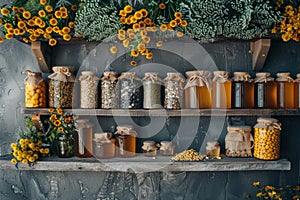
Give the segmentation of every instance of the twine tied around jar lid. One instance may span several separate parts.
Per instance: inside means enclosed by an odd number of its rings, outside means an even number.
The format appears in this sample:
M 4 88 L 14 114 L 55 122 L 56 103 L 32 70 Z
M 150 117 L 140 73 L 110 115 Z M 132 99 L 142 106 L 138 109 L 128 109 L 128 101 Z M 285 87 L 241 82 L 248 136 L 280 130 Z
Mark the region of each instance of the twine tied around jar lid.
M 90 122 L 88 121 L 90 120 L 82 119 L 77 119 L 75 122 L 77 128 L 90 128 L 94 126 L 94 124 Z
M 41 72 L 33 72 L 30 70 L 26 70 L 21 73 L 27 73 L 28 75 L 24 80 L 24 84 L 32 84 L 36 86 L 37 86 L 43 81 L 42 74 Z
M 146 151 L 152 151 L 157 150 L 157 148 L 154 141 L 149 141 L 151 140 L 148 141 L 144 141 L 143 144 L 142 149 Z
M 244 81 L 249 82 L 253 81 L 251 78 L 250 74 L 247 72 L 234 72 L 234 76 L 233 76 L 232 80 L 237 82 L 238 81 Z
M 163 151 L 168 150 L 172 150 L 170 149 L 174 148 L 174 144 L 170 141 L 161 141 L 159 145 L 158 143 L 157 145 L 160 149 L 161 150 Z
M 183 83 L 178 85 L 182 88 L 179 89 L 183 89 L 182 86 L 184 82 L 184 78 L 182 77 L 181 73 L 171 72 L 173 73 L 167 73 L 167 78 L 166 76 L 165 81 L 177 81 L 180 83 Z
M 104 132 L 106 133 L 95 133 L 94 136 L 94 141 L 97 142 L 110 142 L 110 141 L 112 137 L 112 133 Z
M 225 142 L 226 140 L 235 141 L 246 141 L 244 142 L 252 141 L 250 142 L 254 141 L 253 138 L 251 134 L 251 127 L 249 126 L 229 126 L 227 127 L 228 133 L 225 138 Z
M 131 81 L 132 84 L 134 80 L 140 80 L 136 75 L 136 73 L 134 72 L 123 72 L 119 78 L 119 80 L 126 79 Z
M 116 134 L 125 135 L 137 135 L 135 134 L 137 133 L 133 132 L 133 128 L 130 126 L 118 126 L 117 129 Z
M 269 81 L 274 81 L 274 78 L 270 77 L 270 73 L 264 72 L 258 72 L 260 73 L 256 73 L 256 77 L 254 81 L 256 82 L 254 83 L 258 83 L 258 82 L 260 83 L 265 82 L 265 83 Z
M 281 124 L 277 119 L 273 118 L 258 118 L 257 121 L 258 123 L 253 127 L 256 128 L 266 128 L 271 130 L 274 129 L 281 130 Z
M 52 68 L 52 69 L 54 73 L 48 76 L 48 78 L 59 81 L 66 82 L 75 82 L 75 78 L 73 74 L 74 68 L 70 66 L 56 66 Z
M 207 148 L 207 150 L 211 150 L 215 149 L 215 148 L 220 146 L 218 142 L 216 141 L 210 141 L 212 142 L 207 142 L 206 150 Z
M 300 73 L 296 75 L 297 78 L 293 81 L 295 82 L 300 82 Z
M 149 72 L 145 73 L 145 78 L 144 76 L 143 81 L 147 81 L 148 80 L 152 82 L 153 83 L 158 83 L 156 82 L 161 83 L 162 81 L 163 80 L 159 78 L 161 77 L 159 77 L 157 72 Z
M 229 74 L 227 71 L 226 71 L 215 71 L 213 72 L 214 74 L 213 82 L 223 83 L 230 80 L 228 78 Z
M 80 81 L 86 81 L 84 80 L 91 82 L 97 82 L 99 79 L 93 71 L 83 71 L 82 70 L 81 75 L 79 78 Z
M 283 81 L 294 82 L 293 78 L 290 77 L 290 73 L 288 72 L 284 72 L 286 73 L 279 73 L 275 74 L 277 75 L 277 77 L 276 81 Z
M 104 81 L 109 81 L 111 83 L 116 82 L 114 81 L 118 80 L 117 76 L 117 72 L 111 71 L 106 71 L 103 73 L 103 77 L 100 79 Z
M 185 87 L 185 89 L 189 87 L 199 86 L 202 87 L 206 87 L 210 89 L 211 89 L 211 84 L 212 86 L 211 79 L 211 73 L 210 71 L 206 71 L 202 70 L 204 71 L 190 71 L 186 72 L 187 78 L 187 83 Z

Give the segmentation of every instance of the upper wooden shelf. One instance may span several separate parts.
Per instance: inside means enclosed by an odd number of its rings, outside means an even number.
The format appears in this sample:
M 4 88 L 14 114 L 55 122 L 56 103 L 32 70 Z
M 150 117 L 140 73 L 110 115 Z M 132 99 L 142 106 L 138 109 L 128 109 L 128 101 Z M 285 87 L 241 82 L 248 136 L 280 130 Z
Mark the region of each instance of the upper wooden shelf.
M 178 117 L 201 116 L 300 116 L 300 109 L 190 109 L 172 110 L 158 109 L 154 110 L 134 109 L 128 110 L 130 109 L 63 109 L 67 112 L 72 113 L 76 115 L 87 116 L 130 116 L 134 117 L 151 116 L 158 116 L 156 117 L 163 116 Z M 49 113 L 47 108 L 25 108 L 21 111 L 25 114 L 36 114 L 38 113 L 42 115 L 48 115 Z

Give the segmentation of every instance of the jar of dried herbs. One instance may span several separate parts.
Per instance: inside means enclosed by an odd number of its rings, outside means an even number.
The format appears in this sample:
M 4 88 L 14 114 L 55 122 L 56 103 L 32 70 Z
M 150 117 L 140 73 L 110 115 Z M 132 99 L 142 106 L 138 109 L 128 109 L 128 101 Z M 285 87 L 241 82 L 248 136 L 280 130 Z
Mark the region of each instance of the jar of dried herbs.
M 147 72 L 149 73 L 145 73 L 145 77 L 143 78 L 143 82 L 144 96 L 143 107 L 146 109 L 157 109 L 162 107 L 161 104 L 161 91 L 162 79 L 159 78 L 158 73 L 154 72 Z
M 101 108 L 106 109 L 114 109 L 118 108 L 118 95 L 117 84 L 118 80 L 117 76 L 117 72 L 111 71 L 105 71 L 101 80 Z
M 98 83 L 99 79 L 94 72 L 90 71 L 83 71 L 82 73 L 81 71 L 81 76 L 79 77 L 80 85 L 80 107 L 83 108 L 97 108 L 98 104 Z
M 182 73 L 167 73 L 167 77 L 164 79 L 165 87 L 165 94 L 164 107 L 167 109 L 181 109 L 183 102 L 183 95 L 184 79 L 181 74 Z

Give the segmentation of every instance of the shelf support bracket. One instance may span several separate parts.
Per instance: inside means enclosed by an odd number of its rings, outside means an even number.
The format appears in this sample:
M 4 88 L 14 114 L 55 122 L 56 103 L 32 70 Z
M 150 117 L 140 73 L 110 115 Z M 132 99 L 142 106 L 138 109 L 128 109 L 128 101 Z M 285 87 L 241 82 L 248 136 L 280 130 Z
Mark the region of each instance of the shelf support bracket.
M 51 48 L 47 43 L 40 41 L 36 41 L 31 43 L 31 48 L 34 55 L 35 56 L 39 66 L 40 70 L 45 73 L 49 73 L 51 70 Z
M 264 65 L 267 58 L 268 53 L 271 45 L 271 39 L 260 39 L 258 40 L 250 43 L 250 51 L 252 54 L 252 68 L 254 71 L 258 71 L 262 70 Z

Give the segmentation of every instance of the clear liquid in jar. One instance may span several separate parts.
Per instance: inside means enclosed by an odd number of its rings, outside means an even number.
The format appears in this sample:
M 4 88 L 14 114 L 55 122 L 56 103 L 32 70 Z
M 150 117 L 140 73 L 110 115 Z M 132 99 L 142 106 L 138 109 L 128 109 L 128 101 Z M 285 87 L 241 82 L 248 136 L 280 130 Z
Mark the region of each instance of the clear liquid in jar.
M 232 85 L 231 81 L 227 81 L 223 83 L 215 82 L 213 82 L 212 97 L 212 107 L 215 108 L 221 108 L 225 109 L 227 108 L 231 108 L 231 90 Z

